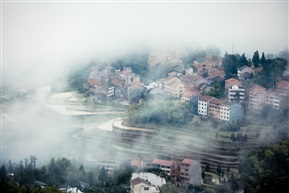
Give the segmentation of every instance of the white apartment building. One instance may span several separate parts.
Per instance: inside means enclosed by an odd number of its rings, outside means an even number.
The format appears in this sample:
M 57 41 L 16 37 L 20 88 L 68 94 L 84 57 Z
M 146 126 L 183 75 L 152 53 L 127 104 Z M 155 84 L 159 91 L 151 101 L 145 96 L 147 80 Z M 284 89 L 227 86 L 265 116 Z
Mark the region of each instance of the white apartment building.
M 204 116 L 208 116 L 208 111 L 209 103 L 214 97 L 206 95 L 202 96 L 201 96 L 198 101 L 198 114 Z
M 225 81 L 225 87 L 227 95 L 228 101 L 241 102 L 245 99 L 245 89 L 242 85 L 242 83 L 238 80 L 231 78 Z
M 245 90 L 244 88 L 237 85 L 234 85 L 228 88 L 228 94 L 227 96 L 229 101 L 231 101 L 242 102 L 245 98 Z

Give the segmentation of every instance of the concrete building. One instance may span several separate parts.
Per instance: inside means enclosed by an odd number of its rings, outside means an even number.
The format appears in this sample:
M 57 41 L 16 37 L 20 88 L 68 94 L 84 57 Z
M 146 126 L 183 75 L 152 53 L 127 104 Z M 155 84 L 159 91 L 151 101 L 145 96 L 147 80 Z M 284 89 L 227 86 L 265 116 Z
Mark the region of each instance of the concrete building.
M 144 85 L 143 87 L 142 83 L 136 81 L 134 82 L 128 87 L 127 92 L 128 100 L 132 100 L 132 99 L 137 97 L 141 97 L 142 94 L 144 90 Z
M 180 167 L 180 179 L 182 184 L 185 185 L 191 184 L 195 186 L 198 186 L 202 184 L 203 182 L 201 174 L 202 172 L 200 163 L 196 161 L 189 159 L 185 159 L 181 162 Z
M 254 69 L 248 66 L 244 65 L 244 66 L 237 68 L 237 75 L 239 79 L 243 78 L 245 73 L 248 73 L 253 74 L 254 73 Z
M 212 96 L 204 95 L 205 96 L 201 96 L 198 101 L 198 114 L 202 116 L 208 116 L 208 109 L 210 101 L 214 98 Z
M 245 99 L 245 89 L 240 81 L 233 78 L 231 78 L 225 81 L 225 87 L 228 100 L 228 101 L 241 102 Z
M 158 187 L 152 184 L 147 180 L 145 180 L 141 178 L 137 177 L 137 178 L 131 180 L 130 183 L 130 193 L 158 193 L 161 191 L 157 188 Z
M 214 98 L 211 101 L 210 99 L 208 110 L 208 116 L 211 118 L 220 119 L 220 110 L 223 105 L 224 105 L 225 101 L 220 99 Z
M 181 98 L 185 91 L 185 89 L 184 85 L 180 79 L 176 77 L 173 77 L 168 79 L 163 82 L 163 89 L 170 95 L 177 98 Z
M 267 93 L 265 88 L 259 85 L 255 84 L 251 87 L 249 94 L 249 104 L 248 108 L 251 109 L 262 109 L 260 108 L 264 105 L 265 99 L 265 97 Z
M 171 160 L 154 159 L 152 162 L 152 167 L 154 168 L 158 168 L 164 171 L 169 175 L 173 177 L 177 177 L 178 175 L 178 171 L 179 169 L 177 163 L 175 161 Z
M 289 81 L 281 80 L 282 81 L 278 81 L 275 86 L 275 89 L 278 94 L 284 96 L 288 97 L 289 95 Z
M 239 104 L 215 98 L 211 96 L 201 96 L 198 101 L 198 114 L 202 116 L 205 116 L 219 120 L 229 122 L 235 122 L 242 119 L 243 115 L 244 115 L 244 111 L 243 107 Z

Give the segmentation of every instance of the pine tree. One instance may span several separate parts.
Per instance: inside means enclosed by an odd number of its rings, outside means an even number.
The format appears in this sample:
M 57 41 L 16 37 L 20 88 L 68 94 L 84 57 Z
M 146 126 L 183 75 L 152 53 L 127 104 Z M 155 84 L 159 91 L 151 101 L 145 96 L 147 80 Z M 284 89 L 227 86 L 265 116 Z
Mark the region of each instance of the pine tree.
M 260 62 L 260 59 L 258 50 L 256 51 L 255 51 L 253 56 L 252 61 L 253 62 L 255 67 L 259 67 L 258 66 Z
M 262 52 L 262 54 L 260 62 L 263 66 L 265 62 L 266 61 L 264 52 Z

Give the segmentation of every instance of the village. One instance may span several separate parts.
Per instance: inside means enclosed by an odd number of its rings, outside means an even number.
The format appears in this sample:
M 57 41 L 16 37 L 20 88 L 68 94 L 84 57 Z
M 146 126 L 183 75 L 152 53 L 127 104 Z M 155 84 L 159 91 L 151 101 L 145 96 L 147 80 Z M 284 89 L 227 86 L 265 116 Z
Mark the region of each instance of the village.
M 247 113 L 259 113 L 265 106 L 279 111 L 283 111 L 288 108 L 289 86 L 289 81 L 280 77 L 274 84 L 272 88 L 268 89 L 253 82 L 253 76 L 263 71 L 262 64 L 255 65 L 249 58 L 247 65 L 243 65 L 237 68 L 237 73 L 228 79 L 222 63 L 223 58 L 219 57 L 206 56 L 196 58 L 191 65 L 185 65 L 178 52 L 170 52 L 170 54 L 162 52 L 152 52 L 148 58 L 148 65 L 169 65 L 170 69 L 167 76 L 153 81 L 142 82 L 140 75 L 134 72 L 131 67 L 124 67 L 121 69 L 115 69 L 110 66 L 105 66 L 102 70 L 97 69 L 90 71 L 87 83 L 83 85 L 88 94 L 85 100 L 91 103 L 111 103 L 116 101 L 122 104 L 127 105 L 135 103 L 141 103 L 143 98 L 149 95 L 154 97 L 167 98 L 182 103 L 191 102 L 197 106 L 197 111 L 196 115 L 201 119 L 206 119 L 220 123 L 227 124 L 240 124 L 243 120 Z M 144 161 L 140 159 L 132 159 L 131 166 L 138 169 L 151 168 L 157 168 L 166 172 L 178 186 L 186 187 L 190 184 L 194 186 L 199 186 L 203 184 L 204 174 L 204 168 L 209 166 L 200 163 L 200 159 L 196 160 L 187 158 L 175 160 L 157 159 L 150 161 Z M 131 180 L 131 193 L 135 193 L 144 191 L 154 193 L 159 191 L 154 184 L 150 183 L 148 180 L 137 177 Z M 210 175 L 215 175 L 212 180 L 215 185 L 220 183 L 220 179 L 227 182 L 229 178 L 229 171 L 224 175 L 224 170 L 221 170 L 219 164 L 215 163 L 215 168 L 218 172 Z M 141 135 L 150 131 L 144 129 L 135 129 L 131 127 L 123 126 L 120 124 L 114 126 L 114 130 L 120 129 L 129 130 L 128 134 L 121 136 L 136 136 L 130 132 L 138 130 L 137 133 Z M 113 170 L 117 162 L 111 162 L 103 161 L 96 163 L 101 167 L 103 167 L 108 170 Z M 217 97 L 210 95 L 211 91 L 217 83 L 222 87 L 223 93 Z

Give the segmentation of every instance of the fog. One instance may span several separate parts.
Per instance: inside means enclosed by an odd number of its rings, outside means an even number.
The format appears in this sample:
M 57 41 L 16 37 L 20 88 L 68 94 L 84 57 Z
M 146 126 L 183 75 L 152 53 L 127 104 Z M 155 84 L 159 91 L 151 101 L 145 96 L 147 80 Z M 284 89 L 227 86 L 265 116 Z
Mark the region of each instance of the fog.
M 288 47 L 288 2 L 225 2 L 181 2 L 141 2 L 137 3 L 127 2 L 37 2 L 12 2 L 6 1 L 1 3 L 2 32 L 1 49 L 1 94 L 6 94 L 7 87 L 10 91 L 22 89 L 33 89 L 47 84 L 56 83 L 59 79 L 66 80 L 67 74 L 79 65 L 85 65 L 92 61 L 99 61 L 104 63 L 131 52 L 149 51 L 164 48 L 182 49 L 204 48 L 209 45 L 214 45 L 220 48 L 222 54 L 226 52 L 243 53 L 250 57 L 256 49 L 261 52 L 277 54 Z M 33 95 L 25 99 L 18 99 L 8 104 L 1 106 L 1 144 L 3 152 L 1 161 L 11 160 L 18 163 L 25 158 L 35 155 L 38 159 L 38 164 L 45 164 L 53 157 L 65 156 L 80 161 L 94 162 L 103 158 L 126 159 L 128 155 L 114 147 L 115 139 L 106 131 L 99 130 L 97 126 L 102 126 L 114 119 L 123 116 L 118 114 L 81 117 L 71 116 L 56 113 L 47 107 L 48 100 Z M 179 142 L 189 144 L 191 139 L 176 135 L 171 142 L 171 146 L 177 146 Z M 195 146 L 206 147 L 206 141 L 199 139 L 195 136 Z M 142 145 L 147 142 L 145 137 L 140 137 L 135 147 Z M 162 133 L 153 137 L 151 141 L 157 141 Z M 172 149 L 170 154 L 177 154 L 179 149 Z M 157 154 L 164 147 L 152 150 Z
M 73 66 L 83 64 L 98 59 L 105 61 L 109 59 L 131 51 L 140 50 L 150 50 L 157 47 L 205 47 L 209 45 L 217 45 L 221 50 L 221 56 L 226 52 L 243 53 L 251 57 L 254 51 L 276 54 L 288 47 L 288 2 L 268 2 L 248 1 L 243 3 L 239 2 L 214 1 L 206 2 L 96 2 L 59 2 L 55 1 L 51 2 L 44 1 L 36 2 L 15 2 L 5 1 L 1 3 L 2 7 L 1 15 L 2 19 L 2 75 L 3 85 L 9 87 L 30 87 L 49 82 L 56 78 L 64 76 Z

